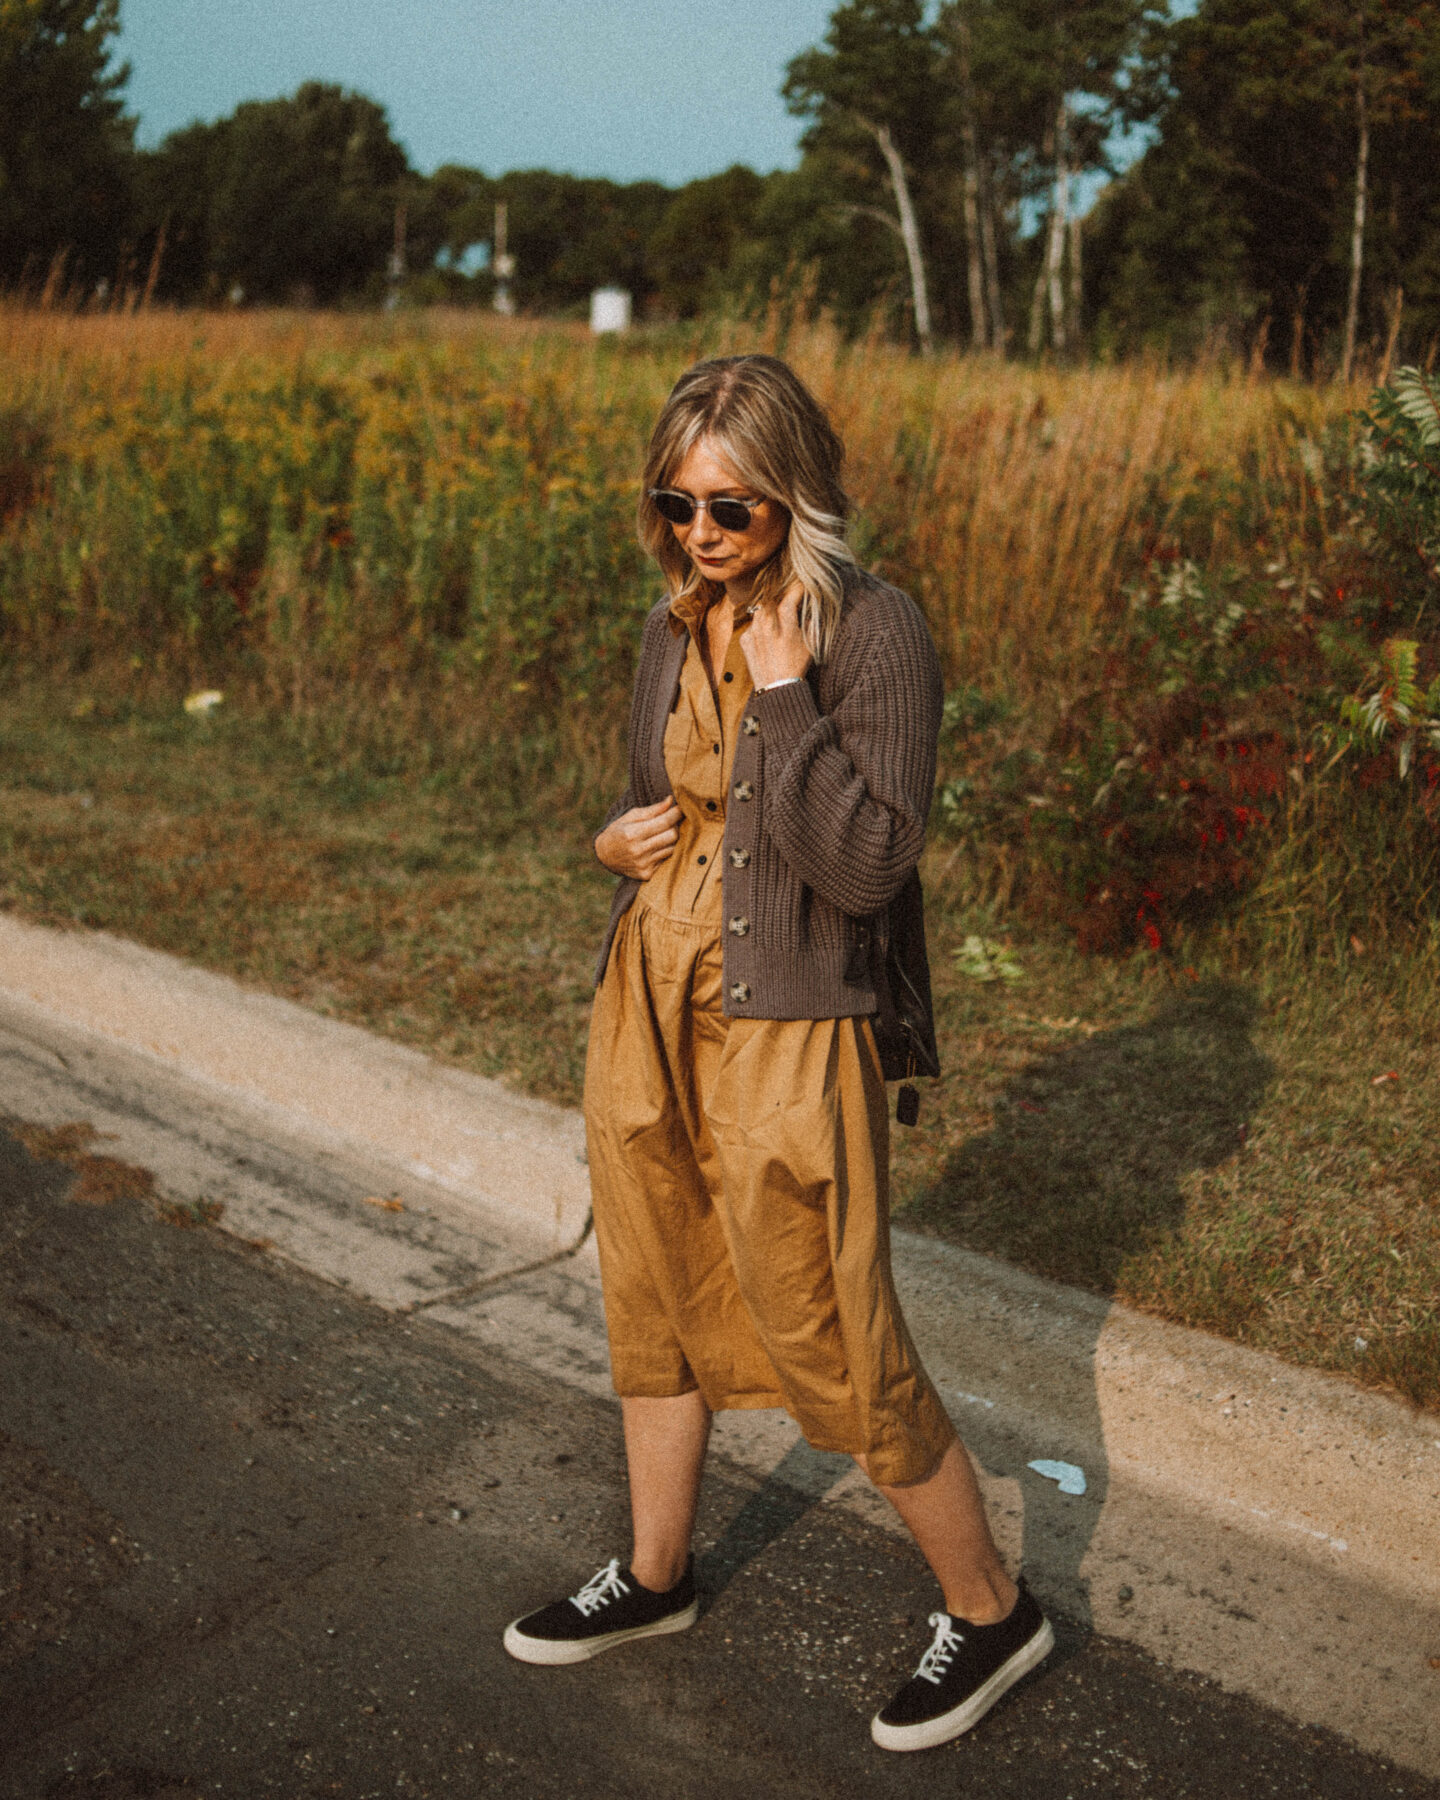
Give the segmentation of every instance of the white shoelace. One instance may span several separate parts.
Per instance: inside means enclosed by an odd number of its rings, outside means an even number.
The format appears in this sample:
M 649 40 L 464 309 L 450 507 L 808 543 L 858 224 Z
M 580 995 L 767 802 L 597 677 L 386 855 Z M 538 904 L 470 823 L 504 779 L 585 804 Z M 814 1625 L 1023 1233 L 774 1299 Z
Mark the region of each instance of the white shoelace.
M 949 1663 L 963 1641 L 963 1635 L 955 1627 L 955 1622 L 947 1613 L 935 1612 L 928 1617 L 928 1623 L 935 1628 L 935 1638 L 924 1654 L 916 1673 L 916 1677 L 938 1686 L 948 1671 Z
M 629 1589 L 620 1577 L 618 1558 L 612 1558 L 608 1565 L 599 1571 L 582 1589 L 579 1593 L 571 1597 L 571 1602 L 583 1616 L 589 1616 L 614 1599 L 628 1595 Z

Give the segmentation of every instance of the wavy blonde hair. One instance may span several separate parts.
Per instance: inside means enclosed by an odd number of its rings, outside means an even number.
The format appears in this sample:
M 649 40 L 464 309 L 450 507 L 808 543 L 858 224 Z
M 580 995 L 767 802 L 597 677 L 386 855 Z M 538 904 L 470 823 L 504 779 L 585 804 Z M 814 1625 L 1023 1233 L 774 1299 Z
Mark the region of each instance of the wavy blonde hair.
M 753 594 L 757 604 L 775 600 L 796 580 L 801 587 L 799 622 L 808 647 L 817 663 L 827 658 L 840 616 L 845 572 L 856 564 L 845 535 L 851 504 L 841 484 L 844 447 L 818 402 L 786 363 L 765 354 L 713 358 L 695 365 L 678 380 L 655 423 L 646 458 L 638 517 L 640 543 L 663 571 L 673 601 L 701 593 L 710 602 L 724 593 L 695 567 L 650 498 L 650 489 L 668 487 L 693 447 L 706 439 L 746 486 L 787 510 L 789 525 L 784 542 L 757 577 Z

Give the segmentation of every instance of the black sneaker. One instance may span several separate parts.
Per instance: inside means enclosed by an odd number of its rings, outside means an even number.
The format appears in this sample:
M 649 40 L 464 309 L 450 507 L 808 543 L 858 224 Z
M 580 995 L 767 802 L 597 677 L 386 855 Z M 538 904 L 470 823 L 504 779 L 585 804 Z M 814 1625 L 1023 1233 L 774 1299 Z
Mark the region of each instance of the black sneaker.
M 1021 1577 L 1016 1605 L 1003 1621 L 980 1626 L 938 1611 L 928 1617 L 936 1633 L 916 1672 L 872 1721 L 872 1739 L 882 1748 L 898 1751 L 920 1750 L 941 1744 L 973 1727 L 1004 1692 L 1042 1661 L 1054 1647 L 1053 1631 Z
M 630 1571 L 613 1559 L 574 1596 L 551 1604 L 511 1623 L 503 1634 L 504 1649 L 513 1657 L 526 1663 L 552 1665 L 578 1663 L 630 1639 L 685 1630 L 697 1621 L 699 1608 L 695 1587 L 692 1556 L 680 1581 L 666 1593 L 657 1593 L 642 1586 Z

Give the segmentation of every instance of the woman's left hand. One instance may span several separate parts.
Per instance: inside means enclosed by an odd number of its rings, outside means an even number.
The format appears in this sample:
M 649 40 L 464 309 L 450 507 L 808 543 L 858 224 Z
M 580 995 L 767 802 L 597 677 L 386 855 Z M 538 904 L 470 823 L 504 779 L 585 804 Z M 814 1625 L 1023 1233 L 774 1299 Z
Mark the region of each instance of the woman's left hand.
M 802 591 L 798 582 L 791 584 L 777 602 L 762 605 L 757 608 L 741 638 L 741 645 L 754 685 L 758 688 L 789 679 L 803 677 L 811 666 L 812 657 L 799 626 L 799 605 Z

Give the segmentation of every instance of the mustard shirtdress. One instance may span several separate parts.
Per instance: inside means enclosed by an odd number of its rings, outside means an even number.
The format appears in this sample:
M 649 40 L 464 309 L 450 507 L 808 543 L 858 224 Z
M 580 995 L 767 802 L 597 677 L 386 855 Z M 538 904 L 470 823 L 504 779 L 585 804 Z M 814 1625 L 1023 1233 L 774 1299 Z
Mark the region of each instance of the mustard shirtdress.
M 775 1021 L 725 1018 L 722 1009 L 722 844 L 732 756 L 751 684 L 737 629 L 715 689 L 692 636 L 665 739 L 665 764 L 682 817 L 677 843 L 621 920 L 592 1014 L 584 1102 L 595 1221 L 615 1390 L 622 1396 L 673 1396 L 699 1389 L 712 1410 L 785 1407 L 815 1448 L 865 1455 L 872 1478 L 885 1486 L 916 1482 L 931 1474 L 956 1434 L 910 1340 L 893 1287 L 889 1255 L 887 1098 L 870 1023 L 864 1018 Z

